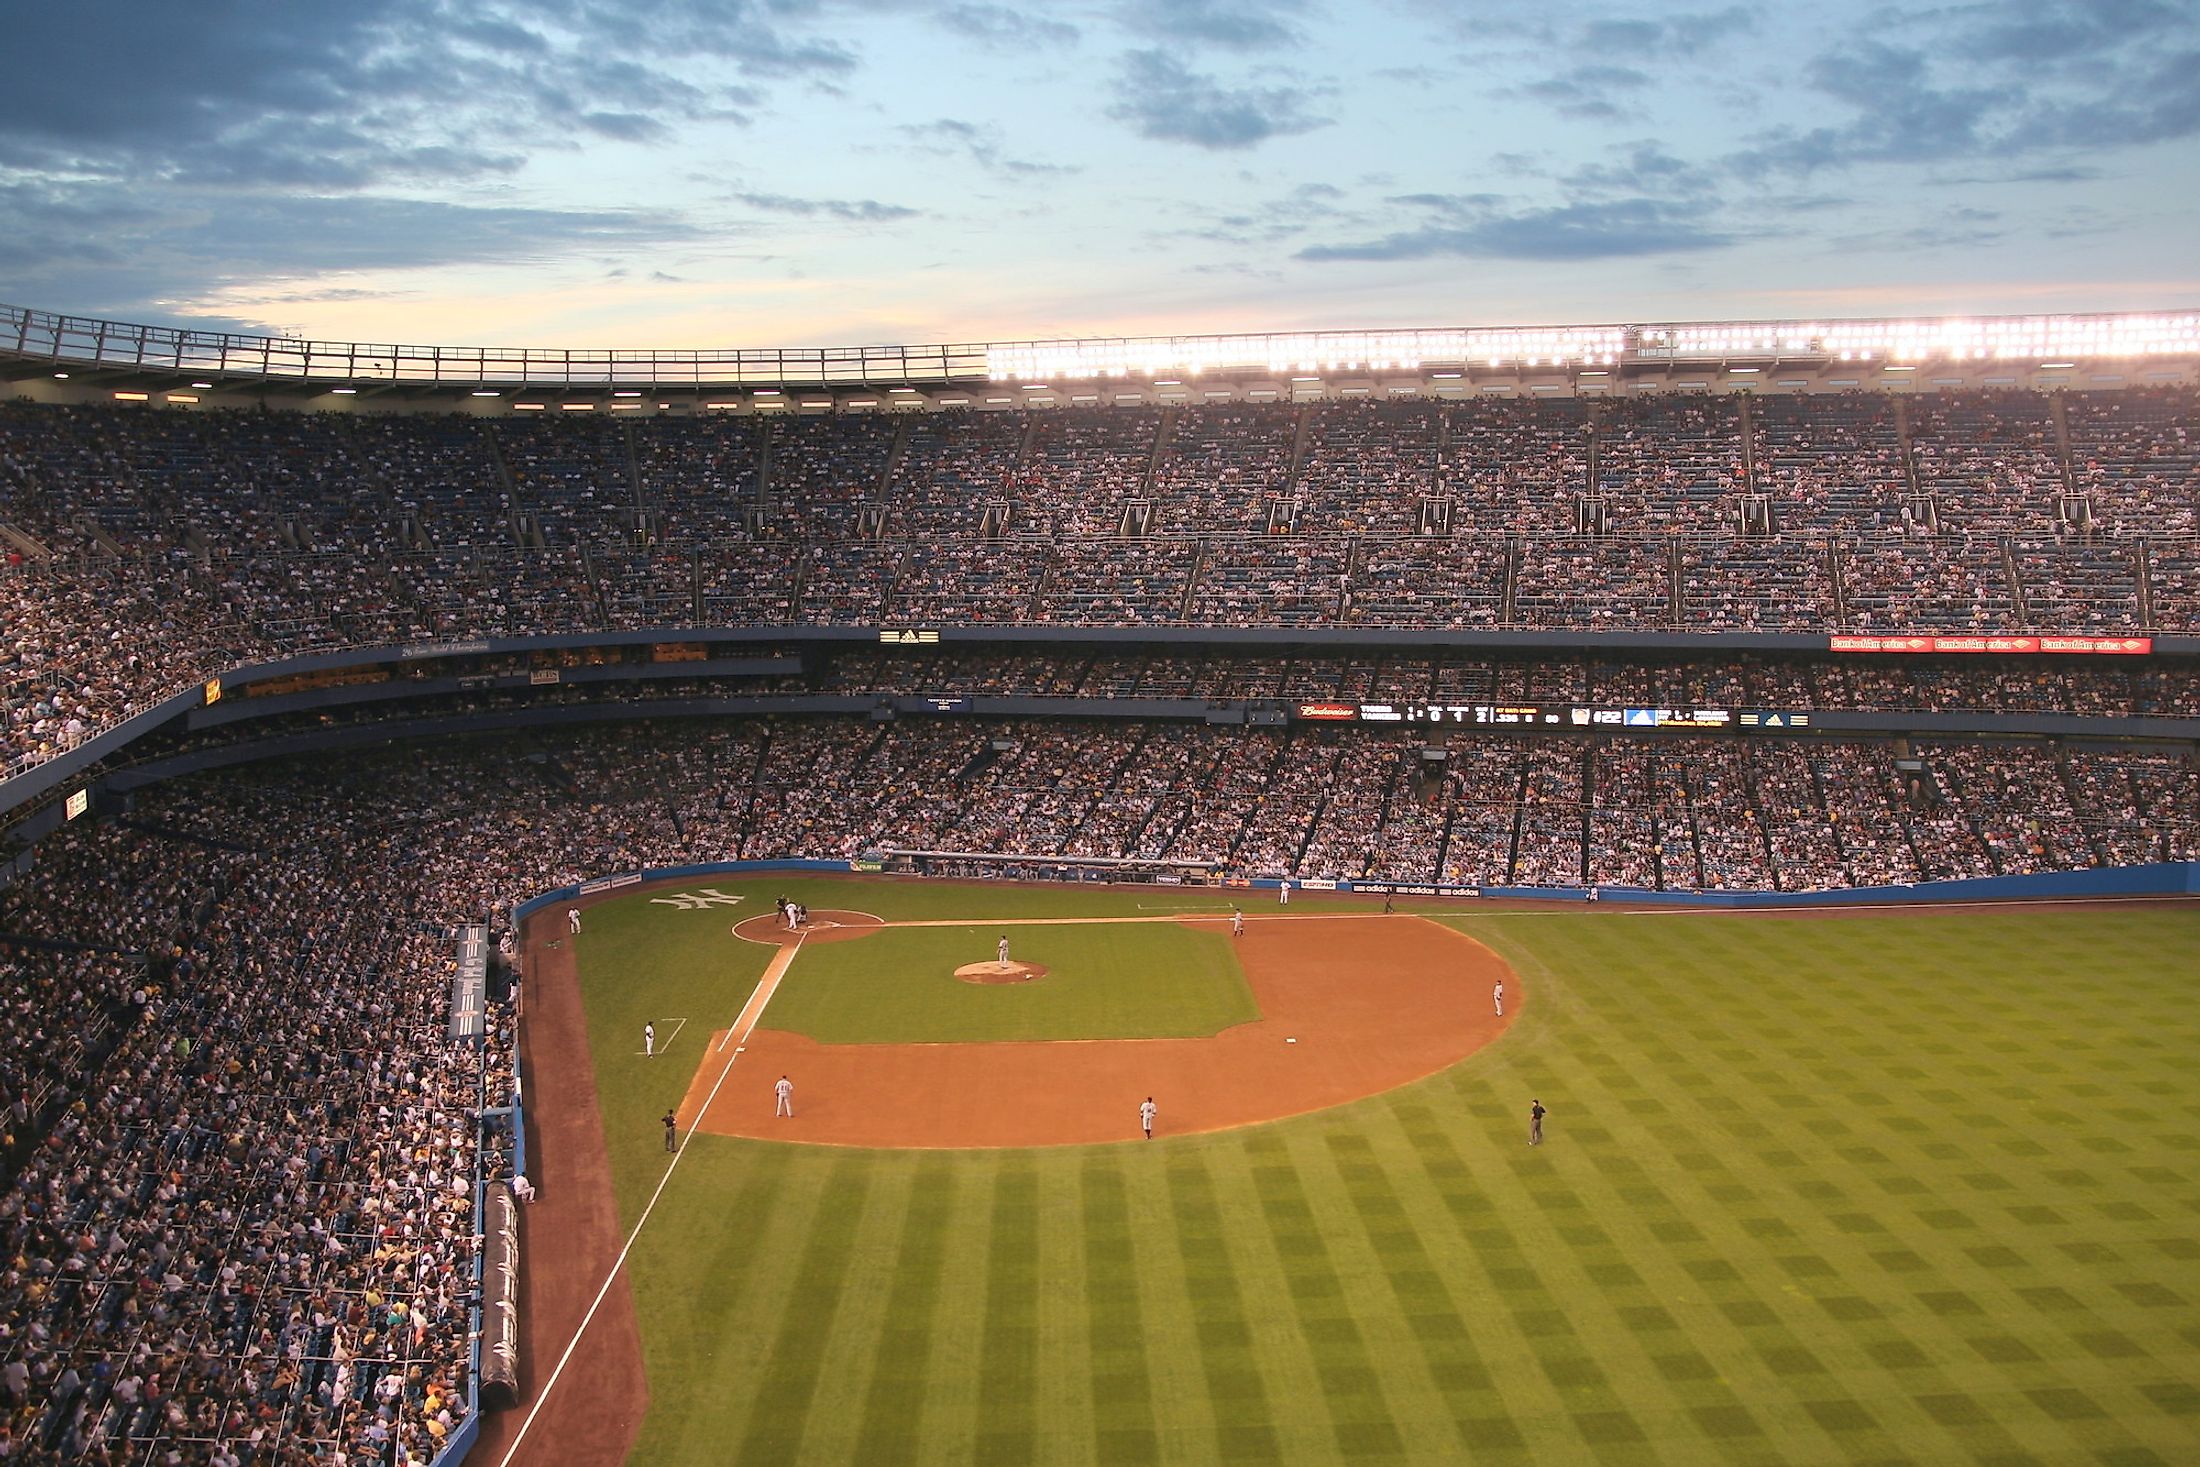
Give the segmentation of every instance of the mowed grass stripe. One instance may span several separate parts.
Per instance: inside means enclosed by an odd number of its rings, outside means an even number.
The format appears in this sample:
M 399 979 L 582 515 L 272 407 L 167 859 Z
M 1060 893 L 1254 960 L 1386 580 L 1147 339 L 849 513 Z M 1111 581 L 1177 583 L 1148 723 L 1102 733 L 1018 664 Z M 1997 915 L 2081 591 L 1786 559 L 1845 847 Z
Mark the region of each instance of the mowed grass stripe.
M 933 1372 L 933 1320 L 941 1302 L 940 1282 L 951 1241 L 948 1229 L 955 1207 L 960 1170 L 945 1158 L 927 1156 L 908 1170 L 906 1206 L 892 1254 L 891 1281 L 882 1311 L 869 1333 L 870 1376 L 856 1421 L 853 1448 L 841 1457 L 885 1467 L 907 1467 L 917 1461 L 928 1424 L 926 1414 Z
M 1078 1172 L 1083 1271 L 1083 1310 L 1086 1328 L 1091 1427 L 1096 1460 L 1116 1464 L 1147 1464 L 1161 1461 L 1161 1446 L 1156 1424 L 1141 1280 L 1133 1237 L 1133 1225 L 1120 1148 L 1105 1148 L 1088 1153 Z
M 1685 1108 L 1703 1115 L 1698 1144 L 1676 1144 L 1669 1129 L 1623 1138 L 1677 1169 L 1681 1194 L 1696 1193 L 1689 1219 L 1659 1224 L 1664 1240 L 1721 1291 L 1730 1329 L 1691 1319 L 1689 1334 L 1712 1345 L 1723 1372 L 1736 1364 L 1730 1334 L 1762 1335 L 1775 1326 L 1819 1339 L 1825 1371 L 1780 1343 L 1749 1346 L 1816 1422 L 1839 1435 L 1849 1458 L 1870 1458 L 1939 1438 L 1951 1455 L 2020 1451 L 2018 1441 L 2070 1446 L 2073 1421 L 2096 1448 L 2130 1444 L 2129 1435 L 2091 1415 L 2092 1391 L 2066 1396 L 2020 1378 L 2041 1372 L 2022 1337 L 1987 1335 L 1990 1361 L 1923 1300 L 1978 1309 L 1980 1319 L 2023 1321 L 2033 1311 L 2017 1282 L 2048 1268 L 2036 1251 L 1987 1238 L 2063 1226 L 2061 1210 L 2002 1197 L 2020 1188 L 2005 1172 L 2047 1167 L 2089 1145 L 2063 1115 L 2045 1115 L 2047 1140 L 1994 1119 L 1937 1131 L 1920 1122 L 1958 1098 L 1950 1080 L 1995 1080 L 2017 1089 L 2032 1048 L 1978 1032 L 1977 1015 L 1941 998 L 1886 1009 L 1911 1013 L 1911 1048 L 1893 1050 L 1873 1027 L 1836 1022 L 1837 1008 L 1796 997 L 1786 1006 L 1821 1022 L 1806 1032 L 1763 1016 L 1729 1027 L 1723 1016 L 1753 1007 L 1704 975 L 1726 974 L 1755 993 L 1777 995 L 1790 977 L 1747 950 L 1737 923 L 1692 955 L 1689 985 L 1636 984 L 1602 1027 L 1608 1043 L 1632 1047 L 1624 1017 L 1641 1033 L 1685 1032 L 1727 1070 L 1723 1090 L 1687 1086 L 1689 1066 L 1650 1067 L 1668 1090 L 1694 1091 Z M 1846 1048 L 1892 1083 L 1847 1096 L 1794 1071 L 1805 1066 L 1820 1080 L 1847 1072 Z M 2003 942 L 1983 955 L 1964 934 L 1969 960 L 1999 970 L 2003 989 L 2026 970 L 2027 944 Z M 1597 949 L 1579 968 L 1640 971 L 1648 960 L 1579 931 L 1569 935 Z M 1839 935 L 1846 922 L 1784 934 L 1763 924 L 1747 930 L 1747 947 L 1797 949 L 1796 940 Z M 1716 1274 L 1718 1256 L 1735 1257 L 1751 1277 L 1753 1298 Z M 1904 1290 L 1898 1283 L 1916 1274 L 1971 1287 Z M 1675 1106 L 1629 1107 L 1631 1118 L 1668 1122 Z M 1820 1258 L 1831 1272 L 1810 1287 L 1793 1277 Z M 1980 1135 L 2033 1142 L 1981 1152 Z M 2062 954 L 2069 962 L 2101 936 L 2089 931 Z M 1870 945 L 1891 950 L 1896 935 L 1880 932 Z M 2131 951 L 2120 961 L 2142 971 L 2145 959 Z M 2031 1005 L 2010 1001 L 2001 1011 L 2027 1013 Z
M 1371 1243 L 1352 1201 L 1356 1196 L 1388 1198 L 1394 1186 L 1386 1169 L 1365 1153 L 1340 1161 L 1333 1147 L 1337 1137 L 1261 1132 L 1249 1134 L 1243 1142 L 1279 1261 L 1290 1271 L 1311 1271 L 1323 1291 L 1292 1284 L 1298 1323 L 1327 1402 L 1339 1455 L 1348 1460 L 1423 1459 L 1458 1451 L 1457 1437 L 1447 1429 L 1442 1394 L 1435 1389 L 1417 1345 L 1404 1323 L 1377 1250 Z
M 1125 1188 L 1133 1266 L 1139 1289 L 1140 1347 L 1145 1350 L 1161 1460 L 1168 1467 L 1185 1467 L 1217 1461 L 1215 1430 L 1223 1406 L 1212 1394 L 1198 1327 L 1203 1304 L 1195 1301 L 1179 1245 L 1168 1166 L 1177 1150 L 1200 1143 L 1139 1143 L 1098 1148 L 1094 1152 L 1119 1170 Z
M 754 1282 L 778 1277 L 778 1250 L 797 1241 L 817 1169 L 798 1153 L 783 1148 L 742 1156 L 738 1166 L 728 1165 L 733 1147 L 695 1136 L 682 1167 L 708 1169 L 711 1186 L 669 1187 L 629 1259 L 629 1275 L 642 1337 L 652 1404 L 631 1460 L 637 1463 L 700 1461 L 711 1444 L 723 1460 L 726 1402 L 746 1404 L 765 1341 L 744 1314 Z
M 2020 913 L 1808 923 L 1572 916 L 1471 922 L 1521 968 L 1524 1015 L 1503 1041 L 1429 1081 L 1310 1117 L 1218 1136 L 1032 1153 L 926 1155 L 954 1179 L 937 1214 L 941 1241 L 915 1449 L 886 1461 L 965 1462 L 979 1454 L 988 1361 L 1033 1353 L 1031 1405 L 1006 1404 L 1034 1463 L 1216 1463 L 1229 1449 L 1299 1464 L 1382 1459 L 1383 1441 L 1347 1442 L 1338 1427 L 1378 1399 L 1411 1460 L 1511 1463 L 2180 1463 L 2200 1459 L 2199 1211 L 2200 1040 L 2182 955 L 2200 950 L 2195 913 Z M 775 1403 L 769 1358 L 843 1155 L 700 1137 L 651 1224 L 669 1246 L 636 1250 L 654 1404 L 639 1464 L 724 1462 Z M 814 1378 L 797 1460 L 851 1460 L 900 1309 L 894 1300 L 920 1160 L 875 1152 L 826 1349 L 835 1361 Z M 1036 1334 L 1016 1322 L 1021 1263 L 996 1272 L 992 1236 L 1020 1211 L 998 1185 L 1025 1167 L 1036 1216 L 1018 1259 L 1036 1257 Z M 610 1138 L 616 1163 L 652 1181 L 663 1158 L 649 1125 Z M 1525 1146 L 1529 1095 L 1553 1108 L 1548 1145 Z M 686 1257 L 696 1298 L 672 1293 L 655 1270 Z M 2110 1003 L 2094 1027 L 2056 1032 L 2072 1008 Z M 664 1450 L 660 1419 L 678 1419 L 685 1451 Z M 1353 1389 L 1360 1359 L 1377 1375 L 1372 1395 Z
M 1038 1351 L 1038 1192 L 1035 1157 L 1028 1153 L 1007 1153 L 997 1161 L 993 1183 L 992 1241 L 988 1252 L 973 1461 L 987 1467 L 1009 1467 L 1035 1458 Z
M 865 1203 L 873 1183 L 873 1172 L 863 1157 L 849 1156 L 836 1161 L 820 1192 L 784 1303 L 775 1319 L 757 1319 L 753 1325 L 772 1340 L 756 1386 L 757 1405 L 738 1444 L 738 1460 L 759 1463 L 797 1461 L 821 1374 L 826 1367 L 831 1327 L 849 1280 L 856 1238 L 865 1218 Z
M 1181 1274 L 1190 1304 L 1199 1360 L 1214 1417 L 1212 1456 L 1227 1462 L 1261 1462 L 1281 1459 L 1287 1442 L 1303 1452 L 1308 1435 L 1305 1412 L 1310 1381 L 1301 1381 L 1302 1394 L 1285 1395 L 1289 1382 L 1272 1382 L 1268 1370 L 1276 1358 L 1272 1336 L 1264 1349 L 1257 1326 L 1273 1321 L 1276 1280 L 1250 1299 L 1241 1279 L 1242 1260 L 1233 1256 L 1233 1235 L 1242 1249 L 1246 1243 L 1238 1214 L 1226 1215 L 1209 1169 L 1208 1154 L 1218 1148 L 1210 1144 L 1173 1146 L 1164 1175 Z

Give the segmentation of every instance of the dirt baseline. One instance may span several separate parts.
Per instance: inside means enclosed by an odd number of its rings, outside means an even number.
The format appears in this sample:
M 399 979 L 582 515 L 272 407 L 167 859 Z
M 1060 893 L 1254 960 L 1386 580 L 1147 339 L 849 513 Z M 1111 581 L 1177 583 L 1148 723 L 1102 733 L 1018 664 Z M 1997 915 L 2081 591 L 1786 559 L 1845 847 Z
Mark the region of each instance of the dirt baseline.
M 1412 916 L 1309 915 L 1252 919 L 1235 947 L 1264 1017 L 1211 1038 L 949 1044 L 823 1045 L 803 1035 L 758 1027 L 705 1115 L 700 1113 L 719 1066 L 704 1064 L 679 1112 L 682 1125 L 717 1134 L 867 1147 L 1003 1147 L 1104 1142 L 1138 1137 L 1138 1103 L 1152 1094 L 1159 1106 L 1156 1136 L 1204 1132 L 1280 1119 L 1382 1092 L 1440 1070 L 1498 1037 L 1523 998 L 1514 974 L 1491 950 L 1450 928 Z M 794 1118 L 776 1118 L 772 1084 L 784 1072 L 795 1082 Z M 1492 986 L 1505 981 L 1507 1016 L 1493 1013 Z M 1186 918 L 1190 925 L 1227 928 L 1226 918 Z M 799 981 L 799 958 L 786 981 Z

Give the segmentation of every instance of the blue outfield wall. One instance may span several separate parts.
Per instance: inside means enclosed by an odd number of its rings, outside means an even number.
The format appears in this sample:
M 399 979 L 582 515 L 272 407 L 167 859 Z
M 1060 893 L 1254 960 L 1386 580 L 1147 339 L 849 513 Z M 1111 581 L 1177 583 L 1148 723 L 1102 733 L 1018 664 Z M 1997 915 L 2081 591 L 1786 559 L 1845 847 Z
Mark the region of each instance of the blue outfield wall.
M 655 868 L 592 879 L 547 892 L 520 904 L 513 912 L 514 926 L 545 906 L 663 879 L 680 879 L 702 876 L 772 872 L 847 873 L 855 868 L 847 859 L 781 859 L 774 860 L 701 863 Z
M 2073 899 L 2200 894 L 2200 862 L 2170 862 L 2051 873 L 1964 879 L 1807 892 L 1674 892 L 1619 886 L 1593 887 L 1600 899 L 1629 903 L 1701 908 L 1750 909 Z M 1335 890 L 1587 902 L 1592 888 L 1457 887 L 1409 883 L 1339 883 Z M 1272 889 L 1280 883 L 1266 878 L 1251 884 Z
M 2170 862 L 2061 872 L 1803 892 L 1677 892 L 1619 886 L 1579 887 L 1478 887 L 1433 883 L 1293 879 L 1289 884 L 1296 890 L 1372 894 L 1511 899 L 1587 903 L 1593 889 L 1599 899 L 1638 905 L 1736 909 L 2044 900 L 2200 894 L 2200 862 Z M 847 873 L 856 868 L 847 860 L 779 860 L 702 863 L 642 870 L 561 887 L 524 902 L 514 911 L 514 924 L 546 906 L 657 880 L 770 872 Z M 1285 883 L 1275 877 L 1223 881 L 1216 889 L 1274 891 Z

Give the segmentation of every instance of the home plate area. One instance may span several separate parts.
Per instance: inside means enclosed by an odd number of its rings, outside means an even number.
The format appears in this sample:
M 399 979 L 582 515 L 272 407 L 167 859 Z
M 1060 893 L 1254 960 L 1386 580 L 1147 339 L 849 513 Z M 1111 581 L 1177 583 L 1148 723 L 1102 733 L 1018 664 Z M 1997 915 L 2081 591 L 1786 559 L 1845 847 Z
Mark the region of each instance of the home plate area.
M 732 924 L 731 934 L 747 941 L 768 945 L 790 945 L 799 940 L 812 943 L 854 940 L 885 925 L 881 917 L 858 911 L 822 909 L 811 912 L 805 925 L 798 929 L 785 928 L 776 913 L 763 913 Z

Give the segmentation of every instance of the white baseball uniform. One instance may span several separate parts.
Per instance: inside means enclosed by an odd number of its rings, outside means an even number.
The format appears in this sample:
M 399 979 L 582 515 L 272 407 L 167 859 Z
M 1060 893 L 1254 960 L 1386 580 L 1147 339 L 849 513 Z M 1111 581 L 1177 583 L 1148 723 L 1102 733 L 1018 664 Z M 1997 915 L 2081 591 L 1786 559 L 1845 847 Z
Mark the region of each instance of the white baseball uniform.
M 1498 1017 L 1503 1015 L 1504 984 L 1500 981 L 1493 985 L 1493 1002 L 1495 1013 Z
M 793 1089 L 790 1079 L 784 1076 L 775 1084 L 776 1105 L 775 1116 L 792 1117 L 793 1113 L 791 1100 Z
M 569 931 L 573 934 L 578 934 L 581 930 L 581 915 L 578 908 L 572 908 L 568 910 L 569 924 Z
M 1151 1138 L 1153 1125 L 1157 1112 L 1157 1107 L 1154 1101 L 1150 1098 L 1140 1104 L 1139 1112 L 1142 1129 L 1147 1138 Z
M 644 1031 L 645 1057 L 653 1057 L 654 1051 L 654 1023 L 645 1023 Z
M 1010 946 L 1009 941 L 1004 935 L 997 944 L 997 962 L 1004 967 L 1008 965 Z

